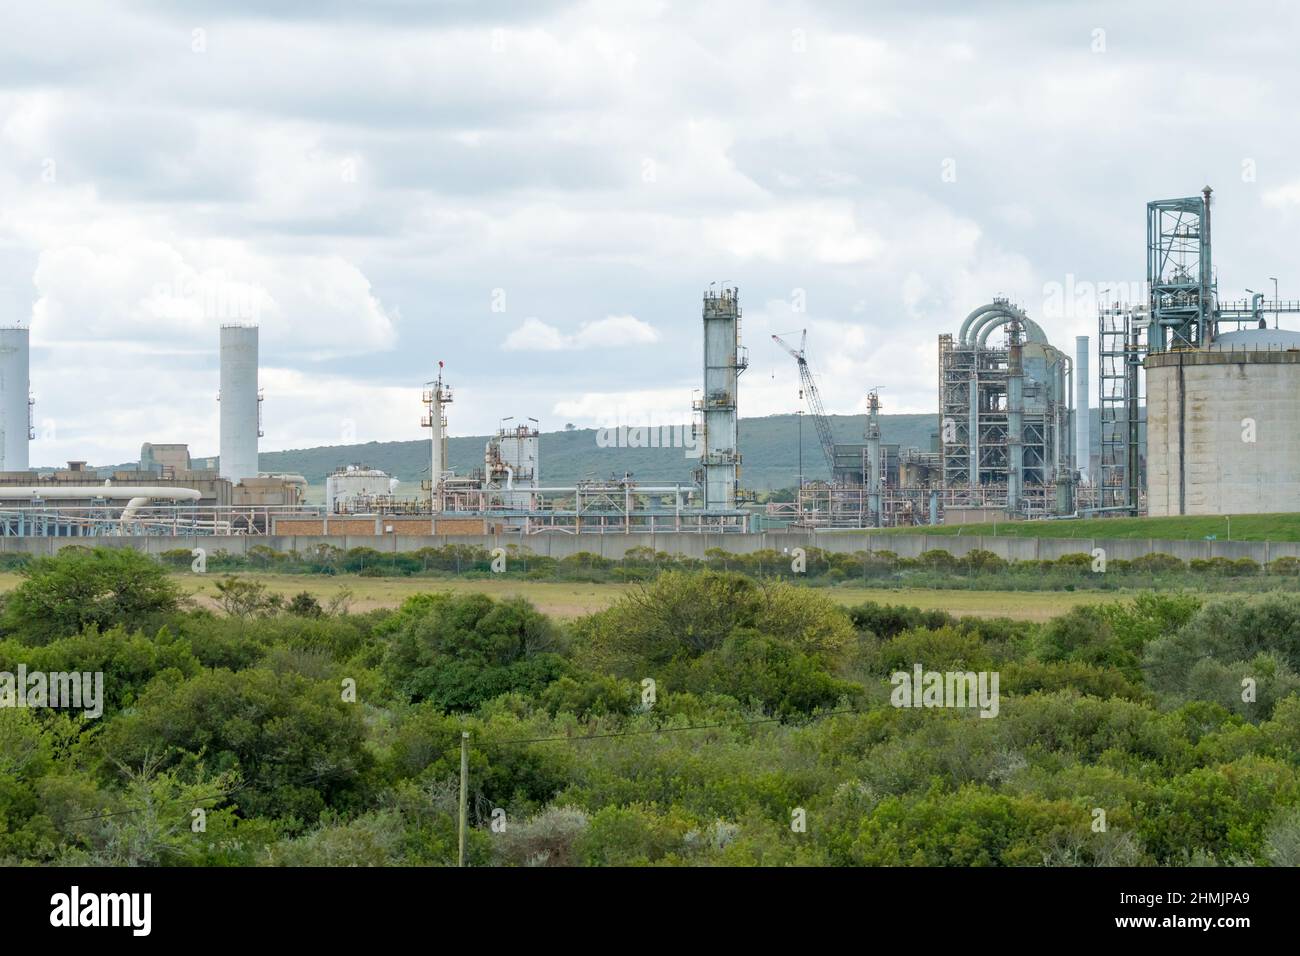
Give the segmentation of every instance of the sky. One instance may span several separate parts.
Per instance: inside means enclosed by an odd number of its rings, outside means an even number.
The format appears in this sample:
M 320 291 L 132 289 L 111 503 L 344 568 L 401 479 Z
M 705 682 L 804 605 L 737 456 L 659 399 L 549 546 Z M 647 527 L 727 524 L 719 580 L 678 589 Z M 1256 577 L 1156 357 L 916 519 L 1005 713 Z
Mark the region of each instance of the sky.
M 265 450 L 421 438 L 421 388 L 445 362 L 451 434 L 485 434 L 509 416 L 550 428 L 685 422 L 702 376 L 700 298 L 712 284 L 738 286 L 750 363 L 738 396 L 742 418 L 799 409 L 796 365 L 770 336 L 803 331 L 827 412 L 862 413 L 869 389 L 880 388 L 885 413 L 935 411 L 938 336 L 997 295 L 1019 302 L 1063 350 L 1094 329 L 1096 295 L 1138 288 L 1144 273 L 1145 202 L 1214 189 L 1215 262 L 1222 297 L 1250 288 L 1300 299 L 1300 131 L 1291 120 L 1300 71 L 1291 47 L 1300 10 L 1284 2 L 777 2 L 619 2 L 179 0 L 109 4 L 44 1 L 8 15 L 0 40 L 0 324 L 31 327 L 36 465 L 135 461 L 142 442 L 188 442 L 195 456 L 217 453 L 218 327 L 225 321 L 260 325 Z

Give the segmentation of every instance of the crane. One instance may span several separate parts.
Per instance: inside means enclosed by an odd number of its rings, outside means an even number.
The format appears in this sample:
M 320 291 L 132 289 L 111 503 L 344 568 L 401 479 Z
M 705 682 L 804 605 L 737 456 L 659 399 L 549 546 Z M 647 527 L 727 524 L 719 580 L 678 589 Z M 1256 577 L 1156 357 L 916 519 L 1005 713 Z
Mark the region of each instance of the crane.
M 805 354 L 806 340 L 806 328 L 801 333 L 800 345 L 797 350 L 779 336 L 774 334 L 770 337 L 796 360 L 802 385 L 801 394 L 807 401 L 814 420 L 820 443 L 833 479 L 835 463 L 834 444 L 830 424 L 824 411 L 817 386 Z

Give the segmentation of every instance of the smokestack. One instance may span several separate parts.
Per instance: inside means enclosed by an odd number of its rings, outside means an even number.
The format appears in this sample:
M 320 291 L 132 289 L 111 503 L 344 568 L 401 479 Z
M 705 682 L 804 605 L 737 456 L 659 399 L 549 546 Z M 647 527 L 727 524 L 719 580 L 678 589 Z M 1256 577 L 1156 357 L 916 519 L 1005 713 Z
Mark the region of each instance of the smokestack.
M 220 476 L 233 482 L 257 477 L 259 472 L 258 440 L 261 436 L 260 396 L 258 386 L 258 330 L 257 326 L 223 325 L 220 330 Z
M 1076 355 L 1074 372 L 1075 384 L 1075 420 L 1074 427 L 1075 449 L 1075 466 L 1084 481 L 1089 480 L 1091 443 L 1090 438 L 1089 360 L 1090 354 L 1090 341 L 1088 336 L 1076 336 Z
M 0 471 L 26 471 L 29 466 L 29 441 L 31 437 L 29 360 L 29 329 L 21 327 L 0 328 Z

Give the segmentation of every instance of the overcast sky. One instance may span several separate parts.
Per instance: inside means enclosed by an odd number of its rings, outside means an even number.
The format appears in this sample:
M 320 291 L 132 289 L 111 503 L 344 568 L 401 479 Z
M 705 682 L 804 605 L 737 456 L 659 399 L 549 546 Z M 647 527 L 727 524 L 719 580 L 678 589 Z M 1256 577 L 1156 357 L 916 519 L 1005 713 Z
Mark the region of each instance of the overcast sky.
M 997 294 L 1021 302 L 1060 347 L 1095 329 L 1091 289 L 1143 278 L 1145 202 L 1215 188 L 1215 258 L 1222 296 L 1250 288 L 1299 297 L 1300 153 L 1296 8 L 1286 3 L 853 2 L 382 2 L 226 0 L 74 5 L 44 0 L 9 12 L 0 35 L 0 324 L 30 324 L 37 431 L 32 463 L 133 461 L 142 442 L 188 442 L 196 455 L 217 453 L 217 329 L 223 320 L 260 323 L 266 450 L 422 436 L 420 390 L 442 360 L 457 397 L 448 412 L 452 434 L 484 433 L 505 416 L 536 416 L 545 429 L 627 420 L 684 421 L 701 375 L 700 295 L 712 281 L 739 285 L 751 366 L 742 379 L 742 417 L 798 408 L 795 366 L 769 335 L 805 329 L 828 412 L 862 412 L 868 388 L 881 385 L 885 412 L 935 411 L 936 337 Z

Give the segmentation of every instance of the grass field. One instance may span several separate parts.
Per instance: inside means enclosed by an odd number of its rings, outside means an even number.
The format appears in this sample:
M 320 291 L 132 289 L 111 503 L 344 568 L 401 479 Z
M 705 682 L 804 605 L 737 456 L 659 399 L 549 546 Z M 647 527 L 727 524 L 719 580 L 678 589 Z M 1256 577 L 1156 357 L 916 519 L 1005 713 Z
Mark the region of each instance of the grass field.
M 930 526 L 884 529 L 879 534 L 983 535 L 1040 538 L 1147 538 L 1181 540 L 1202 540 L 1212 536 L 1221 541 L 1300 541 L 1300 513 L 1283 513 L 1228 516 L 1208 516 L 1141 518 L 1110 518 L 1046 521 L 1030 521 Z
M 288 597 L 306 589 L 323 604 L 345 588 L 353 594 L 349 609 L 359 611 L 396 606 L 413 594 L 438 591 L 479 592 L 496 597 L 523 596 L 548 615 L 568 619 L 606 607 L 635 585 L 600 583 L 394 578 L 381 578 L 341 575 L 332 577 L 249 573 L 240 577 L 258 580 L 271 590 Z M 835 587 L 824 592 L 843 605 L 854 605 L 867 601 L 946 610 L 957 615 L 1046 620 L 1079 605 L 1116 601 L 1128 595 L 1116 592 L 1053 592 L 945 590 L 909 588 L 899 589 Z M 202 605 L 213 606 L 218 575 L 175 574 L 176 582 Z M 0 573 L 0 591 L 9 591 L 22 579 L 15 573 Z
M 352 592 L 351 610 L 358 611 L 395 606 L 413 594 L 438 591 L 477 592 L 496 597 L 523 596 L 548 615 L 568 619 L 606 607 L 636 585 L 613 583 L 549 582 L 534 581 L 379 578 L 340 575 L 328 578 L 293 575 L 251 574 L 242 576 L 255 579 L 287 597 L 307 589 L 323 603 L 345 588 Z M 925 610 L 944 609 L 954 614 L 987 617 L 1006 616 L 1020 619 L 1046 620 L 1079 605 L 1119 600 L 1122 595 L 1112 592 L 1032 592 L 836 587 L 824 591 L 841 604 L 853 605 L 868 601 L 915 606 Z M 199 600 L 210 604 L 215 594 L 215 577 L 201 579 L 193 575 L 176 575 L 181 584 Z

